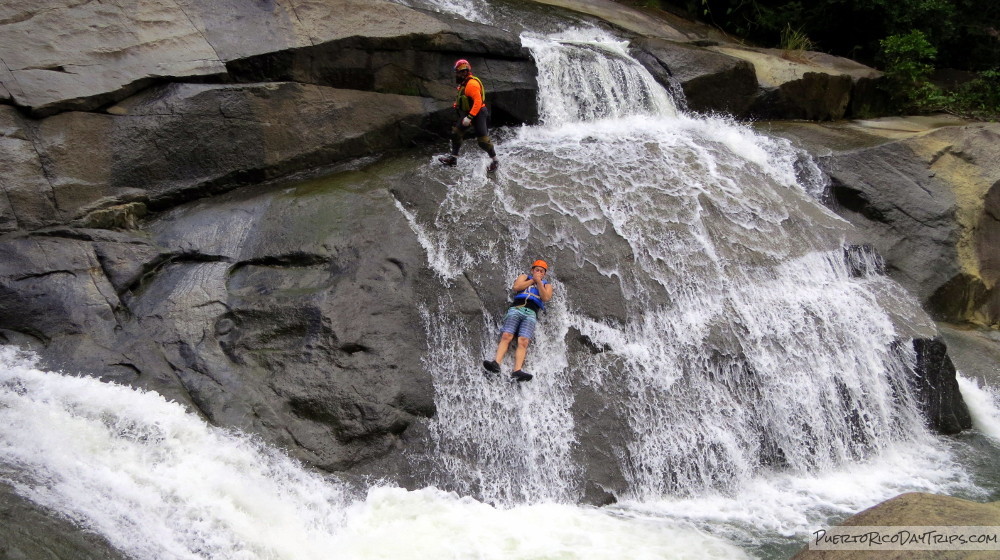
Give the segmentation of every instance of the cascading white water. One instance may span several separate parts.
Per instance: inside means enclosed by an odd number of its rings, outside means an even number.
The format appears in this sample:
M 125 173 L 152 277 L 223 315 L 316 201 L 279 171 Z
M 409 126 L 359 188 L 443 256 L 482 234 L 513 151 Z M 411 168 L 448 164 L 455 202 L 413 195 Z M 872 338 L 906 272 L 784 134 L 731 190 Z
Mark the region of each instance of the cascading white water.
M 159 396 L 85 377 L 72 377 L 36 369 L 33 358 L 8 347 L 0 347 L 0 483 L 48 510 L 104 537 L 113 547 L 136 560 L 375 560 L 465 558 L 501 560 L 558 556 L 597 560 L 619 559 L 624 549 L 637 559 L 744 558 L 731 544 L 683 527 L 637 522 L 567 505 L 543 504 L 504 510 L 431 488 L 410 492 L 397 488 L 373 486 L 365 496 L 354 496 L 334 478 L 312 473 L 279 452 L 243 435 L 214 428 Z M 11 543 L 1 543 L 3 552 L 18 553 Z
M 489 23 L 492 11 L 489 3 L 485 0 L 396 0 L 401 4 L 408 6 L 444 13 L 472 21 L 482 23 Z
M 575 480 L 576 468 L 571 458 L 574 435 L 571 415 L 572 395 L 566 378 L 555 374 L 566 366 L 565 348 L 561 341 L 566 328 L 558 311 L 549 311 L 551 318 L 533 342 L 532 351 L 546 356 L 545 365 L 531 370 L 537 376 L 530 391 L 481 374 L 481 356 L 491 356 L 495 348 L 468 348 L 467 325 L 447 313 L 448 303 L 443 302 L 438 313 L 424 312 L 432 350 L 424 364 L 435 374 L 437 412 L 431 429 L 438 445 L 434 460 L 441 470 L 436 481 L 440 485 L 483 497 L 492 502 L 515 504 L 542 501 L 574 502 L 576 497 Z M 476 328 L 495 329 L 495 325 L 485 322 Z
M 0 481 L 10 484 L 23 496 L 101 534 L 115 547 L 133 557 L 145 559 L 178 558 L 232 559 L 249 558 L 321 559 L 336 543 L 333 532 L 343 524 L 348 494 L 342 486 L 306 471 L 277 451 L 246 437 L 211 428 L 176 404 L 154 393 L 144 393 L 89 378 L 62 376 L 37 370 L 32 361 L 9 347 L 0 347 Z
M 966 378 L 960 375 L 957 379 L 964 399 L 969 407 L 974 423 L 974 427 L 988 437 L 1000 443 L 1000 414 L 997 410 L 994 403 L 1000 402 L 1000 391 L 983 386 L 982 382 Z
M 843 244 L 848 225 L 809 196 L 821 189 L 819 170 L 786 143 L 723 120 L 679 115 L 664 92 L 619 41 L 594 31 L 574 31 L 547 38 L 523 38 L 538 64 L 543 126 L 523 128 L 501 145 L 502 169 L 495 182 L 485 182 L 469 167 L 458 182 L 448 173 L 449 193 L 431 224 L 409 215 L 445 282 L 474 267 L 499 266 L 510 280 L 538 255 L 523 252 L 526 245 L 571 253 L 577 266 L 591 265 L 621 285 L 627 319 L 622 325 L 598 321 L 588 315 L 589 285 L 561 285 L 530 352 L 528 369 L 537 375 L 529 387 L 509 388 L 481 379 L 477 364 L 494 349 L 469 347 L 471 327 L 495 332 L 499 310 L 485 310 L 484 325 L 463 325 L 447 315 L 447 304 L 425 314 L 432 341 L 427 367 L 435 373 L 439 413 L 434 425 L 443 471 L 441 481 L 501 503 L 574 498 L 581 489 L 571 455 L 576 439 L 572 413 L 575 397 L 568 381 L 575 372 L 606 398 L 632 429 L 616 452 L 635 499 L 736 489 L 772 468 L 799 473 L 822 472 L 876 455 L 901 441 L 928 441 L 909 386 L 914 356 L 881 305 L 886 301 L 916 310 L 913 299 L 878 274 L 852 274 L 845 263 Z M 563 336 L 571 326 L 610 351 L 592 355 L 569 372 Z M 480 224 L 495 220 L 511 239 L 483 240 Z M 561 263 L 550 261 L 557 282 Z
M 532 51 L 538 70 L 540 121 L 549 126 L 575 122 L 620 118 L 633 115 L 673 116 L 677 114 L 676 107 L 668 94 L 643 67 L 635 63 L 627 51 L 627 42 L 616 40 L 605 33 L 589 30 L 573 29 L 552 36 L 538 37 L 527 35 L 522 37 L 522 43 Z

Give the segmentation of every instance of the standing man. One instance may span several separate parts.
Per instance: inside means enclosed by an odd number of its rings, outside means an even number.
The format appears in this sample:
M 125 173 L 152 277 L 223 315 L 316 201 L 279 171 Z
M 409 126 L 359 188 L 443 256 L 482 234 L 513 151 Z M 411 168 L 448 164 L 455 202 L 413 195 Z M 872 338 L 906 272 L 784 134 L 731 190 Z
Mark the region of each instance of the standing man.
M 512 340 L 517 337 L 514 368 L 511 378 L 517 381 L 530 381 L 533 376 L 522 369 L 526 354 L 537 323 L 537 311 L 544 310 L 545 304 L 553 296 L 553 286 L 545 279 L 548 265 L 544 260 L 537 260 L 533 263 L 530 274 L 520 274 L 513 284 L 512 289 L 515 293 L 513 301 L 506 314 L 502 328 L 502 334 L 496 352 L 495 359 L 491 361 L 484 361 L 483 365 L 486 370 L 493 373 L 500 373 L 500 366 Z
M 474 131 L 478 146 L 492 158 L 486 172 L 493 172 L 498 168 L 499 164 L 494 147 L 488 134 L 489 114 L 485 99 L 485 89 L 480 79 L 472 75 L 471 65 L 466 59 L 460 59 L 454 64 L 455 80 L 458 85 L 456 101 L 453 105 L 458 114 L 458 119 L 452 129 L 451 143 L 451 154 L 439 157 L 439 161 L 445 165 L 452 166 L 456 165 L 459 151 L 465 135 L 470 129 Z

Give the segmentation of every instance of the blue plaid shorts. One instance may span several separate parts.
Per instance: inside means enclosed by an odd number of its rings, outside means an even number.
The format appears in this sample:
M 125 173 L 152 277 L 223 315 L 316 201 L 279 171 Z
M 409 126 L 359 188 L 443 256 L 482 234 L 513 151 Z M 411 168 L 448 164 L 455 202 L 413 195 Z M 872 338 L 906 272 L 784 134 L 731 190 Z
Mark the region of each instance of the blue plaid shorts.
M 505 317 L 501 332 L 513 334 L 518 337 L 532 338 L 537 323 L 536 314 L 534 311 L 525 307 L 510 307 Z

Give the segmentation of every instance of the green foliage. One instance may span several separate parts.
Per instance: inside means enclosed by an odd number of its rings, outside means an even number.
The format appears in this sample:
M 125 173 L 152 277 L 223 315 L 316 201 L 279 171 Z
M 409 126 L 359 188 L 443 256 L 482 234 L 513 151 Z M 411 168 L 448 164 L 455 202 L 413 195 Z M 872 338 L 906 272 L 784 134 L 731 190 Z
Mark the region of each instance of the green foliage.
M 892 35 L 881 41 L 881 56 L 884 61 L 885 75 L 891 95 L 903 104 L 903 109 L 913 109 L 927 104 L 932 96 L 932 88 L 928 88 L 930 76 L 934 69 L 933 62 L 937 55 L 937 51 L 927 39 L 923 32 L 918 30 L 912 30 L 904 35 Z
M 1000 55 L 1000 2 L 974 0 L 682 0 L 688 11 L 740 38 L 767 47 L 779 47 L 787 51 L 818 50 L 856 60 L 883 70 L 887 77 L 886 84 L 898 110 L 922 112 L 944 110 L 962 114 L 993 118 L 1000 113 L 997 78 Z M 979 73 L 977 78 L 951 91 L 943 91 L 930 81 L 936 67 Z
M 789 51 L 805 51 L 814 49 L 814 44 L 805 33 L 798 29 L 793 29 L 789 23 L 781 33 L 780 44 L 780 48 Z
M 968 117 L 995 121 L 1000 119 L 1000 70 L 995 69 L 979 72 L 977 78 L 960 86 L 957 90 L 947 95 L 946 108 L 951 111 Z
M 910 79 L 926 78 L 933 69 L 933 62 L 937 55 L 937 50 L 928 40 L 923 31 L 917 30 L 910 30 L 908 34 L 892 35 L 880 41 L 882 56 L 886 62 L 886 73 L 901 74 Z
M 945 111 L 975 118 L 996 120 L 1000 114 L 1000 70 L 995 69 L 980 72 L 977 78 L 963 84 L 953 91 L 944 91 L 932 84 L 930 79 L 934 68 L 933 64 L 937 51 L 922 32 L 914 30 L 904 35 L 893 35 L 880 42 L 885 63 L 885 75 L 887 87 L 899 110 L 909 112 Z
M 884 62 L 885 86 L 899 109 L 905 112 L 922 112 L 940 109 L 945 101 L 940 92 L 929 80 L 934 68 L 933 63 L 937 55 L 937 50 L 927 39 L 926 35 L 921 30 L 912 30 L 906 34 L 892 35 L 881 41 L 881 58 Z
M 995 37 L 1000 26 L 1000 2 L 985 2 L 980 0 L 684 0 L 688 9 L 726 31 L 763 46 L 779 46 L 783 35 L 789 28 L 809 37 L 815 49 L 873 64 L 880 50 L 880 41 L 890 36 L 907 34 L 911 29 L 922 29 L 928 41 L 938 49 L 938 63 L 945 67 L 976 71 L 992 69 L 1000 58 L 1000 41 Z

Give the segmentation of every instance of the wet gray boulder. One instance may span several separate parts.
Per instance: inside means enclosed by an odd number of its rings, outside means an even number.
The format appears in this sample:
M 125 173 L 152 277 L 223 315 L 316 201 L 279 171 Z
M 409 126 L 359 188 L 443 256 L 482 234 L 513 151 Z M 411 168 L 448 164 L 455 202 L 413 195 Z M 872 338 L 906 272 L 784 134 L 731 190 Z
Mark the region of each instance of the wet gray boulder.
M 947 344 L 942 337 L 915 339 L 913 343 L 917 359 L 916 368 L 919 373 L 915 378 L 917 386 L 917 397 L 923 413 L 929 424 L 937 433 L 954 434 L 972 428 L 972 418 L 960 392 L 956 377 L 956 369 L 948 352 Z
M 936 320 L 995 328 L 1000 320 L 1000 299 L 996 287 L 1000 274 L 997 267 L 1000 203 L 1000 125 L 985 123 L 973 123 L 947 116 L 933 116 L 914 118 L 898 118 L 819 125 L 801 123 L 767 124 L 767 131 L 786 137 L 817 157 L 817 162 L 829 178 L 828 194 L 830 206 L 858 228 L 857 241 L 867 240 L 885 260 L 888 274 L 917 298 Z
M 883 255 L 894 277 L 922 300 L 928 300 L 935 290 L 959 272 L 956 246 L 959 238 L 959 225 L 955 220 L 955 198 L 948 185 L 936 178 L 922 161 L 904 143 L 892 142 L 875 148 L 828 156 L 822 159 L 823 168 L 831 178 L 830 194 L 840 211 L 857 225 L 873 233 L 879 253 Z
M 843 154 L 831 154 L 820 162 L 831 178 L 831 193 L 844 216 L 868 233 L 888 262 L 893 276 L 919 298 L 934 317 L 940 320 L 995 326 L 1000 322 L 1000 299 L 995 288 L 999 276 L 995 264 L 998 240 L 996 220 L 1000 175 L 997 126 L 975 124 L 964 127 L 946 127 L 901 141 Z
M 13 195 L 0 205 L 0 216 L 6 216 L 6 230 L 27 229 L 85 220 L 89 214 L 116 205 L 139 202 L 161 210 L 180 201 L 208 196 L 247 184 L 407 146 L 428 135 L 422 125 L 442 104 L 427 98 L 344 90 L 285 82 L 241 85 L 173 84 L 151 89 L 109 109 L 110 113 L 67 112 L 39 121 L 24 119 L 13 111 L 0 109 L 10 126 L 3 142 L 10 145 L 13 175 L 5 178 Z
M 70 520 L 54 516 L 49 512 L 17 494 L 8 485 L 0 484 L 0 557 L 4 560 L 64 560 L 70 558 L 77 560 L 126 560 L 124 556 L 97 534 L 78 527 Z
M 312 0 L 285 0 L 249 4 L 234 1 L 174 0 L 153 3 L 129 2 L 112 6 L 61 0 L 40 11 L 30 5 L 6 7 L 0 37 L 0 50 L 6 53 L 0 81 L 13 103 L 40 117 L 68 110 L 92 110 L 126 98 L 152 84 L 168 81 L 291 81 L 384 92 L 415 88 L 406 93 L 444 99 L 453 93 L 447 86 L 451 64 L 458 53 L 477 54 L 485 61 L 527 60 L 516 37 L 491 28 L 408 7 L 386 0 L 319 2 Z M 526 74 L 514 71 L 505 77 L 508 83 Z M 514 88 L 526 85 L 519 80 Z
M 739 117 L 746 117 L 759 89 L 753 65 L 747 61 L 693 45 L 652 38 L 643 38 L 632 46 L 638 60 L 657 77 L 661 83 L 676 83 L 680 85 L 689 110 L 697 112 L 727 114 Z

